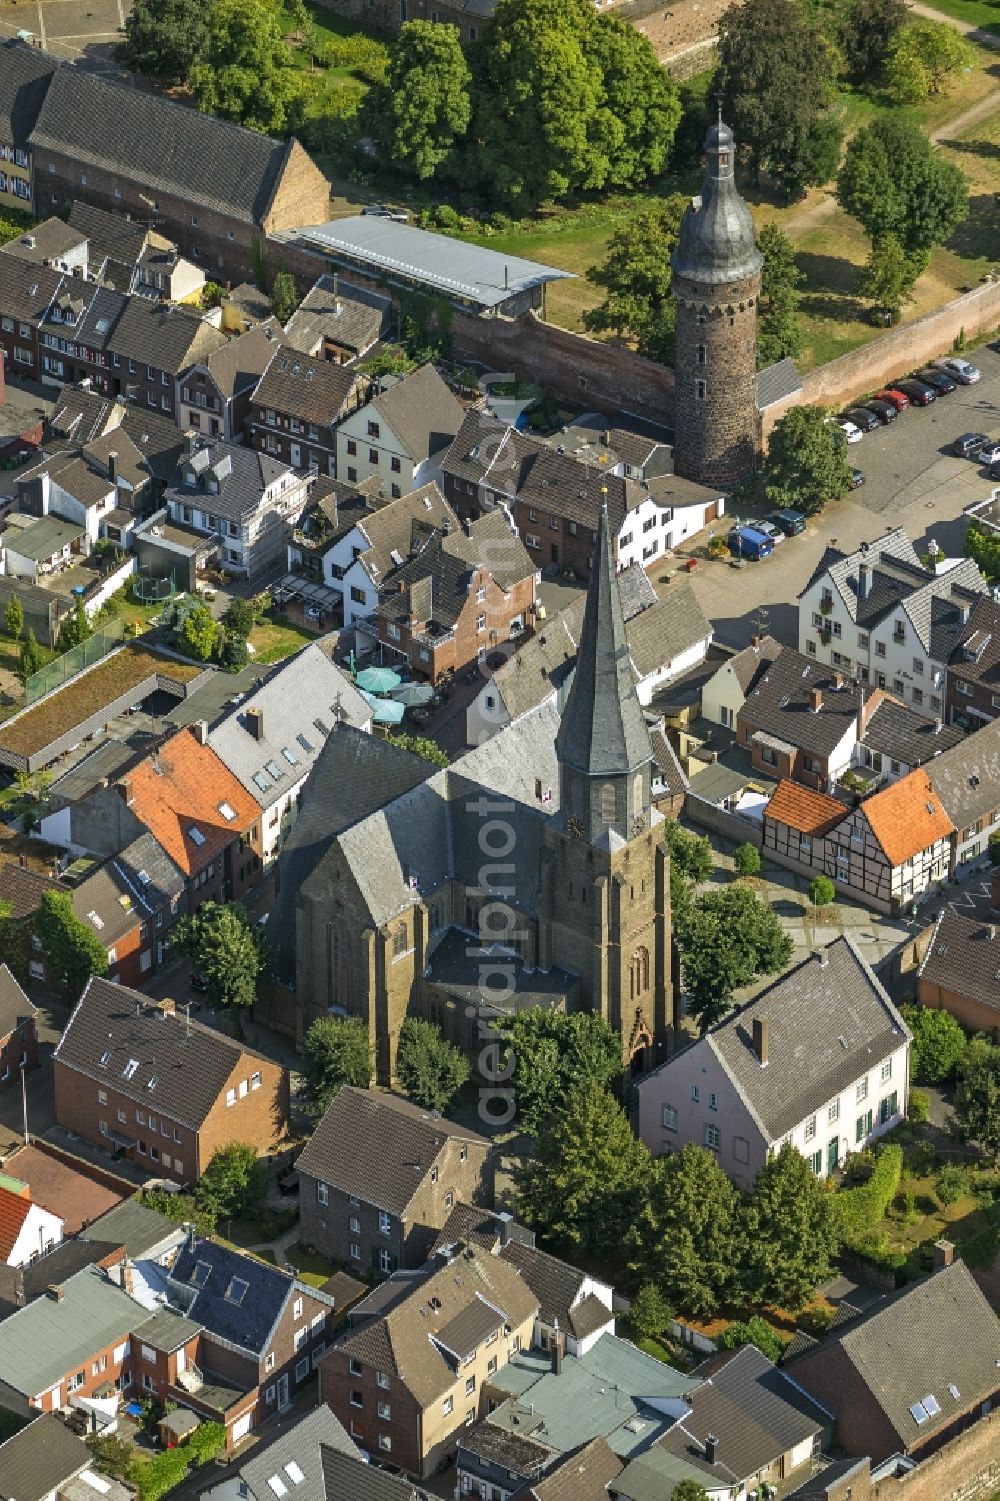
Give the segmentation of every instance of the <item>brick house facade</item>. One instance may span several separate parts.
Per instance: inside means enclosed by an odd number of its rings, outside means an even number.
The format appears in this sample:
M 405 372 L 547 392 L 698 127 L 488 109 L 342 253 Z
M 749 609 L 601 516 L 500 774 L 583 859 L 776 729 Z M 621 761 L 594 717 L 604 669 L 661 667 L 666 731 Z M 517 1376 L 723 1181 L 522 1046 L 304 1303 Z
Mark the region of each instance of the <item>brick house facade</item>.
M 7 966 L 3 963 L 0 967 L 0 1091 L 19 1085 L 22 1069 L 35 1069 L 39 1063 L 35 1005 L 26 996 Z
M 250 409 L 251 445 L 298 470 L 304 469 L 335 478 L 337 471 L 337 426 L 342 419 L 352 413 L 368 398 L 372 383 L 363 376 L 330 361 L 287 349 L 275 353 L 252 393 Z
M 988 596 L 983 596 L 971 604 L 961 604 L 962 622 L 961 638 L 950 656 L 945 669 L 945 715 L 949 723 L 959 724 L 968 729 L 975 728 L 1000 716 L 1000 606 Z

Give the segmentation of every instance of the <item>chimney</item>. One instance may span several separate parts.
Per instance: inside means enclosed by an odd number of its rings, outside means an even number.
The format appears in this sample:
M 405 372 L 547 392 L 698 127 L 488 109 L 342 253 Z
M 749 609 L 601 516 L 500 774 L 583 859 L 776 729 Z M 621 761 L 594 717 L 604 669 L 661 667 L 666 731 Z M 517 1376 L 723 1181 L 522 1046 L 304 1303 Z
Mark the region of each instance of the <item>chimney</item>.
M 64 1298 L 64 1292 L 62 1287 L 53 1283 L 47 1287 L 46 1292 L 49 1297 L 57 1303 L 61 1303 Z
M 156 1003 L 156 1008 L 163 1017 L 176 1014 L 176 1002 L 171 998 L 165 997 Z
M 135 798 L 134 783 L 131 778 L 125 777 L 119 784 L 118 791 L 125 802 L 126 806 L 132 806 Z
M 50 507 L 50 477 L 47 471 L 41 474 L 39 478 L 40 509 L 42 516 L 48 516 Z
M 871 585 L 871 571 L 869 565 L 865 562 L 860 562 L 858 569 L 858 594 L 860 598 L 867 599 L 870 593 Z
M 988 931 L 989 938 L 992 942 L 996 937 L 996 928 L 995 924 L 990 924 Z
M 953 1242 L 943 1238 L 934 1243 L 934 1269 L 939 1270 L 952 1265 L 955 1258 L 955 1247 Z
M 552 1373 L 557 1376 L 561 1375 L 563 1355 L 563 1336 L 559 1328 L 558 1319 L 556 1319 L 553 1326 L 552 1349 L 551 1353 Z
M 514 1215 L 507 1211 L 500 1211 L 497 1216 L 500 1222 L 500 1235 L 501 1245 L 505 1246 L 509 1244 L 513 1238 L 512 1234 L 514 1221 Z
M 750 643 L 751 648 L 755 651 L 759 651 L 762 639 L 760 635 L 758 634 L 752 637 Z
M 116 451 L 109 451 L 107 457 L 107 461 L 109 476 L 111 483 L 117 486 L 118 478 L 118 455 Z
M 815 686 L 810 693 L 810 704 L 812 712 L 818 712 L 821 708 L 823 700 L 822 690 Z
M 833 672 L 833 687 L 835 691 L 839 691 L 843 689 L 845 681 L 843 673 L 838 670 Z
M 264 717 L 262 709 L 255 707 L 247 710 L 246 718 L 248 731 L 256 740 L 261 741 L 264 737 Z
M 184 432 L 184 452 L 187 456 L 191 456 L 198 450 L 198 434 L 191 430 Z
M 943 722 L 940 716 L 936 716 L 934 722 L 934 734 L 938 736 L 941 732 L 943 727 Z
M 193 726 L 198 743 L 202 746 L 206 746 L 208 742 L 209 727 L 207 721 L 203 720 L 197 720 Z
M 719 1440 L 714 1434 L 710 1433 L 706 1435 L 705 1446 L 705 1460 L 707 1464 L 714 1466 L 718 1463 L 719 1445 Z
M 769 1052 L 769 1024 L 767 1019 L 763 1017 L 753 1018 L 752 1031 L 753 1049 L 762 1068 L 767 1065 Z
M 135 1284 L 135 1270 L 133 1262 L 126 1256 L 122 1265 L 121 1282 L 121 1286 L 123 1291 L 130 1296 L 134 1296 Z

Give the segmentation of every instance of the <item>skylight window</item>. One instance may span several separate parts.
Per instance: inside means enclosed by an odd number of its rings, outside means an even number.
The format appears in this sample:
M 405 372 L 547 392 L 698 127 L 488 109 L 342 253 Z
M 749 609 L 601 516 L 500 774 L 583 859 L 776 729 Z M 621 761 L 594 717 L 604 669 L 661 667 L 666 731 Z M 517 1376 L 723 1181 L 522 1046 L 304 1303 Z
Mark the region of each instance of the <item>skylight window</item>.
M 190 1282 L 198 1288 L 203 1288 L 206 1284 L 211 1272 L 211 1265 L 202 1261 L 198 1261 L 195 1265 L 190 1277 Z
M 310 754 L 314 753 L 314 748 L 305 735 L 300 733 L 296 736 L 298 745 L 307 753 Z
M 159 1076 L 154 1074 L 147 1083 L 147 1089 L 151 1091 L 155 1089 L 159 1081 Z
M 922 1400 L 922 1405 L 929 1416 L 936 1416 L 941 1412 L 941 1408 L 936 1398 L 933 1394 L 926 1394 Z
M 329 730 L 322 720 L 316 718 L 313 723 L 316 729 L 325 737 L 329 736 L 330 732 Z
M 241 1305 L 249 1289 L 249 1282 L 233 1276 L 228 1286 L 225 1295 L 226 1300 L 237 1305 Z
M 949 1383 L 948 1390 L 953 1399 L 958 1400 L 960 1399 L 960 1392 L 958 1388 L 954 1383 Z
M 265 763 L 265 769 L 276 782 L 284 775 L 283 769 L 274 760 L 270 760 Z
M 111 1057 L 111 1050 L 109 1049 L 103 1052 L 100 1059 L 100 1066 L 105 1067 L 108 1065 Z
M 909 1410 L 915 1422 L 920 1426 L 927 1421 L 929 1416 L 922 1402 L 916 1402 L 910 1406 Z
M 138 879 L 141 884 L 145 886 L 151 884 L 151 878 L 149 874 L 146 870 L 143 869 L 138 872 Z
M 281 1497 L 287 1494 L 287 1487 L 278 1474 L 269 1477 L 268 1484 L 276 1497 Z
M 234 821 L 237 815 L 235 811 L 229 802 L 224 801 L 218 805 L 218 810 L 223 817 L 228 822 Z
M 264 771 L 259 771 L 253 774 L 253 780 L 256 786 L 263 792 L 269 792 L 271 783 Z
M 90 911 L 88 914 L 88 918 L 98 930 L 103 929 L 104 925 L 104 921 L 96 911 Z
M 295 766 L 299 764 L 299 759 L 289 747 L 283 747 L 281 751 L 282 756 L 290 765 Z
M 139 1061 L 134 1059 L 129 1059 L 122 1072 L 123 1078 L 130 1080 L 135 1074 L 139 1066 Z
M 290 1460 L 284 1467 L 285 1472 L 295 1485 L 303 1483 L 305 1479 L 304 1473 L 295 1460 Z
M 193 843 L 198 847 L 204 846 L 206 842 L 206 836 L 195 826 L 191 826 L 187 832 Z

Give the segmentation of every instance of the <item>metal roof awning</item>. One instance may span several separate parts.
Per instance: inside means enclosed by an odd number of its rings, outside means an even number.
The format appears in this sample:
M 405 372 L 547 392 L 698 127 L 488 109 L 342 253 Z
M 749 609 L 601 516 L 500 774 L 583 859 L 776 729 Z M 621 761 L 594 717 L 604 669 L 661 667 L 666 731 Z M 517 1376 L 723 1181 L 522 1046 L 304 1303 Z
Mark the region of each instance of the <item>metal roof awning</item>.
M 137 1138 L 129 1138 L 112 1130 L 109 1134 L 110 1139 L 118 1146 L 126 1150 L 135 1148 L 137 1144 Z
M 762 730 L 757 730 L 751 737 L 752 742 L 775 750 L 789 756 L 794 756 L 796 752 L 796 747 L 785 741 Z
M 272 596 L 275 600 L 292 599 L 319 606 L 325 610 L 331 611 L 342 603 L 342 595 L 336 590 L 298 574 L 290 572 L 282 577 L 272 588 Z

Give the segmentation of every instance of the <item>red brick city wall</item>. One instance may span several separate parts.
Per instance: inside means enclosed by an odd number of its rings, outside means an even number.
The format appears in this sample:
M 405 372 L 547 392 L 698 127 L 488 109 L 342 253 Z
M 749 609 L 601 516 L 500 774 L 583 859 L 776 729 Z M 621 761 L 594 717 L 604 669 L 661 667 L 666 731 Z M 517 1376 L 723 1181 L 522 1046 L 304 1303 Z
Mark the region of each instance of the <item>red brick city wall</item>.
M 871 1488 L 871 1501 L 985 1501 L 1000 1489 L 1000 1407 L 944 1446 L 905 1477 L 884 1480 Z

